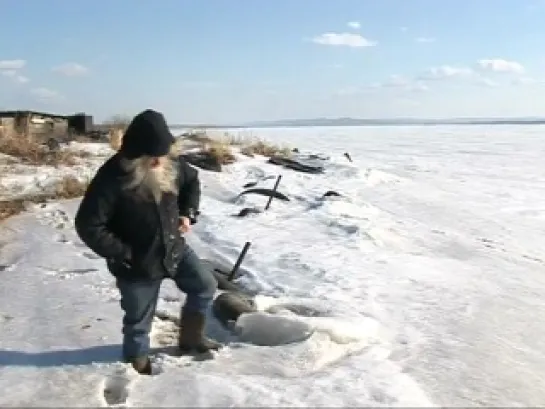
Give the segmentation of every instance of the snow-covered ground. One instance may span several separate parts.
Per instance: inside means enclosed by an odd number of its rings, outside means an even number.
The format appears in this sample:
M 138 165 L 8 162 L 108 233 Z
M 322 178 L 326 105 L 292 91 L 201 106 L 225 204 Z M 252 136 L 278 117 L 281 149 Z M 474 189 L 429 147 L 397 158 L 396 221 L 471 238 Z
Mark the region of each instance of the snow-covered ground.
M 545 291 L 544 256 L 545 208 L 544 127 L 534 126 L 400 127 L 254 129 L 255 135 L 331 157 L 324 175 L 302 174 L 267 163 L 264 158 L 243 158 L 220 173 L 200 171 L 203 186 L 202 217 L 187 238 L 201 256 L 232 263 L 247 240 L 253 242 L 243 265 L 246 273 L 241 282 L 261 292 L 257 300 L 262 312 L 241 317 L 233 335 L 210 320 L 209 332 L 230 345 L 212 361 L 199 361 L 158 353 L 156 376 L 139 376 L 119 362 L 121 309 L 113 281 L 104 264 L 77 239 L 71 223 L 79 200 L 36 206 L 0 225 L 0 404 L 7 406 L 322 406 L 542 406 L 545 402 Z M 183 297 L 170 282 L 165 282 L 153 331 L 153 344 L 161 347 L 175 342 L 175 320 Z M 290 202 L 274 201 L 268 212 L 241 218 L 231 217 L 243 207 L 264 206 L 266 199 L 255 194 L 234 199 L 246 182 L 259 181 L 258 186 L 271 187 L 277 174 L 283 175 L 279 190 L 290 197 Z M 281 306 L 313 311 L 308 317 L 291 313 Z M 87 172 L 92 172 L 105 156 L 88 163 Z M 320 198 L 328 190 L 335 190 L 345 196 Z M 353 164 L 342 155 L 349 151 Z
M 76 164 L 72 166 L 68 166 L 64 165 L 56 167 L 52 166 L 42 166 L 38 167 L 23 163 L 15 158 L 0 153 L 0 200 L 5 200 L 37 194 L 43 194 L 52 193 L 56 184 L 68 176 L 74 177 L 82 182 L 89 181 L 92 177 L 97 168 L 112 152 L 108 144 L 86 143 L 71 142 L 71 143 L 62 147 L 62 149 L 88 153 L 93 156 L 87 157 L 83 157 L 75 156 Z

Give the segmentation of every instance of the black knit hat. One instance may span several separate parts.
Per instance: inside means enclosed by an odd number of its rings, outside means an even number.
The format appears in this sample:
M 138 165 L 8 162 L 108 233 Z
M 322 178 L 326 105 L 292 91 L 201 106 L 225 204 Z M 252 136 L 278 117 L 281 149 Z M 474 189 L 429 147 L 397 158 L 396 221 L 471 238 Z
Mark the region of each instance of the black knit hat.
M 145 155 L 158 157 L 163 156 L 168 154 L 175 139 L 169 129 L 165 119 L 162 113 L 149 109 L 147 109 L 135 116 L 132 120 L 124 134 L 120 151 L 126 157 L 130 159 L 134 159 Z

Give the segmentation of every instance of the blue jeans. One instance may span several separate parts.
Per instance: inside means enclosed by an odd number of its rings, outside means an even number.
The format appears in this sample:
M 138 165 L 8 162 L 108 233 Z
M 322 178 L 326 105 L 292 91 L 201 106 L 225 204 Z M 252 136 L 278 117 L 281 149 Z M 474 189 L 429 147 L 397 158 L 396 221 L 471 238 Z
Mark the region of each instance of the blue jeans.
M 122 334 L 123 332 L 123 355 L 126 360 L 149 354 L 150 344 L 149 334 L 151 330 L 153 318 L 156 310 L 162 280 L 146 280 L 131 281 L 117 278 L 117 286 L 121 295 L 121 307 L 124 312 Z M 186 300 L 182 310 L 206 314 L 210 308 L 217 286 L 217 282 L 211 271 L 204 268 L 194 251 L 186 243 L 183 254 L 173 279 L 177 287 L 186 294 Z

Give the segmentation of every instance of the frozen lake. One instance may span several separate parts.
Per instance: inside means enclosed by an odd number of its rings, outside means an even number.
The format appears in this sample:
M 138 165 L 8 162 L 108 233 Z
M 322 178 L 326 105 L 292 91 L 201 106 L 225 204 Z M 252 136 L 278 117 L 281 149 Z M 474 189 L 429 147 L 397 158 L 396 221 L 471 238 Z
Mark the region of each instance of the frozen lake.
M 386 126 L 380 127 L 267 128 L 250 130 L 255 136 L 330 157 L 323 175 L 302 174 L 267 163 L 263 158 L 242 158 L 221 173 L 200 171 L 203 195 L 200 221 L 187 239 L 198 252 L 233 262 L 246 240 L 253 243 L 243 266 L 248 270 L 244 283 L 260 290 L 259 304 L 263 311 L 240 320 L 239 338 L 211 328 L 233 344 L 213 361 L 198 363 L 168 356 L 157 357 L 162 372 L 152 377 L 135 377 L 115 361 L 120 335 L 121 313 L 114 284 L 102 261 L 90 258 L 73 231 L 72 220 L 78 200 L 36 208 L 1 225 L 0 254 L 1 275 L 0 304 L 0 322 L 0 405 L 101 405 L 104 384 L 125 394 L 126 406 L 433 406 L 540 406 L 545 402 L 545 280 L 543 255 L 545 226 L 545 126 Z M 230 216 L 245 206 L 263 206 L 267 199 L 251 194 L 236 202 L 232 200 L 247 182 L 259 180 L 259 186 L 272 187 L 274 180 L 262 178 L 283 174 L 279 190 L 290 197 L 290 202 L 274 201 L 269 212 L 241 219 Z M 165 284 L 159 309 L 166 314 L 177 314 L 182 297 L 169 282 Z M 300 317 L 281 310 L 282 306 L 295 304 L 319 310 L 317 317 Z M 153 331 L 156 342 L 175 333 L 173 324 L 158 319 Z M 275 338 L 300 341 L 267 346 L 263 341 Z M 328 189 L 337 191 L 344 197 L 320 198 Z M 75 269 L 95 269 L 91 274 L 69 273 Z M 265 311 L 275 305 L 280 314 Z M 352 163 L 342 155 L 350 152 Z

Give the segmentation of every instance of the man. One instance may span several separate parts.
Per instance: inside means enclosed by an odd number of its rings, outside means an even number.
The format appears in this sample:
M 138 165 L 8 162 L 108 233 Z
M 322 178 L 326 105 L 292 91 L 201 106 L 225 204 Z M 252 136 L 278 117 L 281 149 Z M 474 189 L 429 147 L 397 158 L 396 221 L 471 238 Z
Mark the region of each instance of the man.
M 191 223 L 195 223 L 200 201 L 200 185 L 197 170 L 188 165 L 182 158 L 171 154 L 172 145 L 175 141 L 162 114 L 152 110 L 145 110 L 134 117 L 124 134 L 120 150 L 104 163 L 93 178 L 81 202 L 75 218 L 75 227 L 79 236 L 88 247 L 106 260 L 109 271 L 116 277 L 116 283 L 121 295 L 121 307 L 124 312 L 123 325 L 123 354 L 126 362 L 130 362 L 136 371 L 142 374 L 151 374 L 151 366 L 149 357 L 150 341 L 149 336 L 162 280 L 166 278 L 172 278 L 179 289 L 187 294 L 186 301 L 181 310 L 181 327 L 179 337 L 179 347 L 182 353 L 194 350 L 201 352 L 220 349 L 221 344 L 203 336 L 206 315 L 218 285 L 211 271 L 204 269 L 196 255 L 181 236 L 190 230 Z

